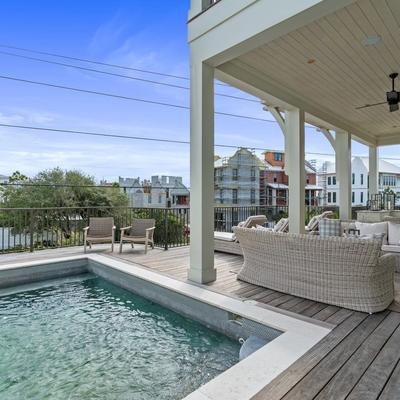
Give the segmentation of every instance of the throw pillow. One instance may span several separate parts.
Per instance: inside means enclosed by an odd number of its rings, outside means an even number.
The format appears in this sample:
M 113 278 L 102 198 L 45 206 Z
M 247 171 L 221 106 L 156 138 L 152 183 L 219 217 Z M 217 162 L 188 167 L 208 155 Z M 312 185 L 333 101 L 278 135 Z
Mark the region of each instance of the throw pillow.
M 342 231 L 341 230 L 341 221 L 337 219 L 332 219 L 324 218 L 319 221 L 319 235 L 322 237 L 341 236 Z
M 388 227 L 388 223 L 386 222 L 372 223 L 364 223 L 357 221 L 356 222 L 356 227 L 360 232 L 360 236 L 371 234 L 384 234 L 383 243 L 387 244 Z
M 390 222 L 388 222 L 388 241 L 389 245 L 399 245 L 400 243 L 400 223 Z

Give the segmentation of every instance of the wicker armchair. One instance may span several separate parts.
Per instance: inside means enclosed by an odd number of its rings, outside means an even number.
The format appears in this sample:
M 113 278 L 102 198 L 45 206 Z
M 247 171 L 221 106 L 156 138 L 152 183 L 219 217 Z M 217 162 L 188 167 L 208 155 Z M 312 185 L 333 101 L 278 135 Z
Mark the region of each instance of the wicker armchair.
M 250 283 L 300 297 L 368 313 L 378 312 L 387 308 L 393 300 L 394 294 L 394 258 L 391 254 L 381 255 L 381 242 L 377 240 L 367 240 L 281 233 L 273 233 L 261 230 L 253 229 L 233 228 L 243 250 L 244 265 L 236 278 Z
M 149 243 L 154 250 L 154 239 L 155 223 L 155 219 L 133 219 L 131 226 L 121 228 L 121 234 L 119 252 L 122 254 L 123 242 L 130 242 L 133 249 L 134 247 L 134 243 L 139 244 L 145 244 L 145 254 L 147 254 L 148 247 Z
M 115 250 L 114 249 L 115 233 L 114 219 L 111 217 L 102 217 L 98 218 L 89 218 L 89 226 L 84 228 L 84 251 L 86 254 L 87 248 L 87 244 L 89 244 L 89 248 L 91 248 L 93 243 L 111 243 L 111 251 Z

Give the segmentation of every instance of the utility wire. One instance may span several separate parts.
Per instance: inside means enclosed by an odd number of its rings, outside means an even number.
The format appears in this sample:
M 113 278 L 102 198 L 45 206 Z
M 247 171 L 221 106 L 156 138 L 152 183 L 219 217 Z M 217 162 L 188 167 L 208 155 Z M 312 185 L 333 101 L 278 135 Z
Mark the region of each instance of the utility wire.
M 85 131 L 51 128 L 8 124 L 0 123 L 0 127 L 14 128 L 24 130 L 32 130 L 37 131 L 65 133 L 82 135 L 106 137 L 118 138 L 122 139 L 137 140 L 178 144 L 183 144 L 190 145 L 190 141 L 166 139 L 124 135 L 118 134 L 105 133 Z M 236 149 L 245 148 L 253 150 L 268 152 L 285 152 L 281 149 L 269 149 L 258 147 L 242 146 L 223 144 L 214 144 L 215 147 Z M 306 151 L 305 154 L 334 157 L 335 153 L 312 152 Z M 400 158 L 392 157 L 379 157 L 380 159 L 387 160 L 400 161 Z M 366 155 L 354 155 L 354 157 L 369 157 Z M 242 162 L 240 165 L 244 165 Z
M 174 88 L 186 90 L 190 90 L 190 87 L 167 83 L 126 75 L 114 73 L 106 71 L 74 65 L 65 63 L 59 62 L 33 57 L 16 54 L 3 51 L 0 51 L 0 54 L 26 59 L 34 61 L 57 65 L 65 67 L 107 75 L 122 78 L 158 85 Z M 215 93 L 216 96 L 224 97 L 239 100 L 262 104 L 259 100 L 253 99 L 237 96 L 219 93 Z
M 138 136 L 133 136 L 118 134 L 105 133 L 85 131 L 51 128 L 33 126 L 21 125 L 8 124 L 0 123 L 0 127 L 14 128 L 24 130 L 28 130 L 49 132 L 53 132 L 73 134 L 93 136 L 108 137 L 124 139 L 148 141 L 190 145 L 190 141 L 178 140 L 155 138 L 144 137 Z M 262 151 L 279 152 L 283 152 L 283 150 L 275 150 L 257 147 L 243 146 L 232 145 L 224 144 L 214 144 L 215 147 L 238 149 L 243 148 L 249 148 L 253 150 Z M 334 154 L 326 153 L 319 153 L 305 152 L 308 154 L 321 155 L 325 155 L 334 156 Z
M 10 49 L 22 51 L 31 53 L 44 55 L 54 57 L 71 60 L 88 63 L 110 67 L 115 68 L 134 71 L 144 73 L 166 77 L 183 80 L 190 81 L 189 77 L 164 73 L 157 71 L 136 68 L 115 64 L 103 62 L 97 60 L 93 60 L 87 59 L 71 56 L 64 55 L 56 53 L 40 51 L 31 49 L 3 44 L 0 44 L 0 47 Z M 223 83 L 216 83 L 217 85 L 224 86 L 230 86 Z
M 190 110 L 190 107 L 182 105 L 143 99 L 120 95 L 103 92 L 95 91 L 72 87 L 36 81 L 13 77 L 12 76 L 0 75 L 0 79 L 2 79 L 25 83 L 43 86 L 84 93 L 116 98 L 120 99 L 133 101 L 156 105 L 173 108 L 180 109 Z M 231 113 L 215 111 L 215 114 L 220 115 L 231 117 L 267 122 L 276 123 L 276 121 L 255 117 Z

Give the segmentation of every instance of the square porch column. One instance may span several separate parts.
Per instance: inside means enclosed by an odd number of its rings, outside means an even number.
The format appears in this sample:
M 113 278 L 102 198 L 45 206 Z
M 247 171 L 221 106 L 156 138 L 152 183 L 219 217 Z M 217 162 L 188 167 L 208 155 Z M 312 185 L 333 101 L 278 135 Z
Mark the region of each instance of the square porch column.
M 286 111 L 286 127 L 285 144 L 286 156 L 290 161 L 287 171 L 289 178 L 289 231 L 292 233 L 304 233 L 305 229 L 305 162 L 304 111 L 296 109 Z
M 190 268 L 188 274 L 188 279 L 200 283 L 207 283 L 216 280 L 216 271 L 214 267 L 214 69 L 196 58 L 191 53 L 191 83 L 190 100 L 191 104 L 190 119 L 190 180 L 191 188 L 190 211 Z
M 368 189 L 369 196 L 378 194 L 379 192 L 379 150 L 377 146 L 370 145 L 369 148 L 369 191 Z
M 339 211 L 340 219 L 345 220 L 350 220 L 352 217 L 352 170 L 351 139 L 351 135 L 347 132 L 337 131 L 335 137 L 335 153 L 336 175 L 339 188 Z

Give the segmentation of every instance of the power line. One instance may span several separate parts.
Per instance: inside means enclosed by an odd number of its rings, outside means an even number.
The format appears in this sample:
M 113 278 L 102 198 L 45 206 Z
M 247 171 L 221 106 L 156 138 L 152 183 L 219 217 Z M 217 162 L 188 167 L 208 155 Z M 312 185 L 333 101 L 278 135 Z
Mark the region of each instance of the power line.
M 15 129 L 28 130 L 50 132 L 66 133 L 73 134 L 93 136 L 118 138 L 122 139 L 147 141 L 190 145 L 190 141 L 145 137 L 106 133 L 95 132 L 75 130 L 51 128 L 8 124 L 0 123 L 0 127 L 17 128 Z M 269 149 L 258 147 L 242 146 L 223 144 L 214 144 L 215 147 L 235 149 L 246 148 L 259 151 L 280 152 L 285 152 L 281 149 Z M 334 157 L 335 153 L 312 152 L 306 151 L 306 154 Z M 400 161 L 400 158 L 392 157 L 379 157 L 380 159 L 389 160 Z M 354 155 L 354 157 L 369 157 L 366 155 Z
M 143 99 L 120 95 L 78 88 L 36 81 L 35 81 L 3 75 L 0 75 L 0 79 L 2 79 L 14 81 L 31 84 L 55 88 L 77 92 L 83 92 L 81 93 L 91 94 L 133 101 L 156 105 L 173 108 L 180 109 L 190 110 L 190 107 L 186 106 L 169 103 Z M 215 111 L 215 114 L 220 115 L 231 117 L 267 122 L 276 123 L 276 121 L 255 117 L 231 113 Z
M 0 50 L 0 54 L 26 59 L 34 61 L 57 65 L 65 67 L 107 75 L 122 78 L 163 86 L 180 89 L 186 90 L 190 90 L 190 87 L 173 84 L 157 81 L 126 75 L 114 73 L 106 71 L 74 65 L 65 63 L 42 59 L 40 58 L 26 56 L 18 54 L 1 51 Z M 252 99 L 243 97 L 225 94 L 219 93 L 218 92 L 214 94 L 217 96 L 256 103 L 261 104 L 259 100 Z
M 62 55 L 57 53 L 47 52 L 30 49 L 22 47 L 0 44 L 0 48 L 5 48 L 23 51 L 35 54 L 39 54 L 54 57 L 71 60 L 88 63 L 110 67 L 115 68 L 134 71 L 144 73 L 166 77 L 183 80 L 190 81 L 190 78 L 186 76 L 175 75 L 152 70 L 135 68 L 121 65 L 103 62 L 96 60 L 86 59 L 73 56 Z M 224 86 L 230 86 L 223 83 L 216 83 L 217 85 Z
M 190 145 L 190 141 L 167 139 L 136 136 L 131 136 L 127 135 L 106 133 L 95 132 L 76 130 L 63 129 L 42 127 L 22 125 L 6 124 L 0 123 L 0 127 L 4 127 L 27 130 L 64 133 L 82 135 L 105 137 L 109 137 L 122 139 L 147 141 Z M 249 148 L 253 150 L 262 151 L 269 151 L 273 152 L 280 151 L 282 152 L 284 150 L 275 150 L 257 147 L 242 146 L 223 144 L 214 144 L 215 147 L 238 149 L 243 148 Z M 324 153 L 313 153 L 307 152 L 307 154 L 311 154 L 324 155 Z M 334 155 L 332 154 L 326 153 L 325 155 Z

